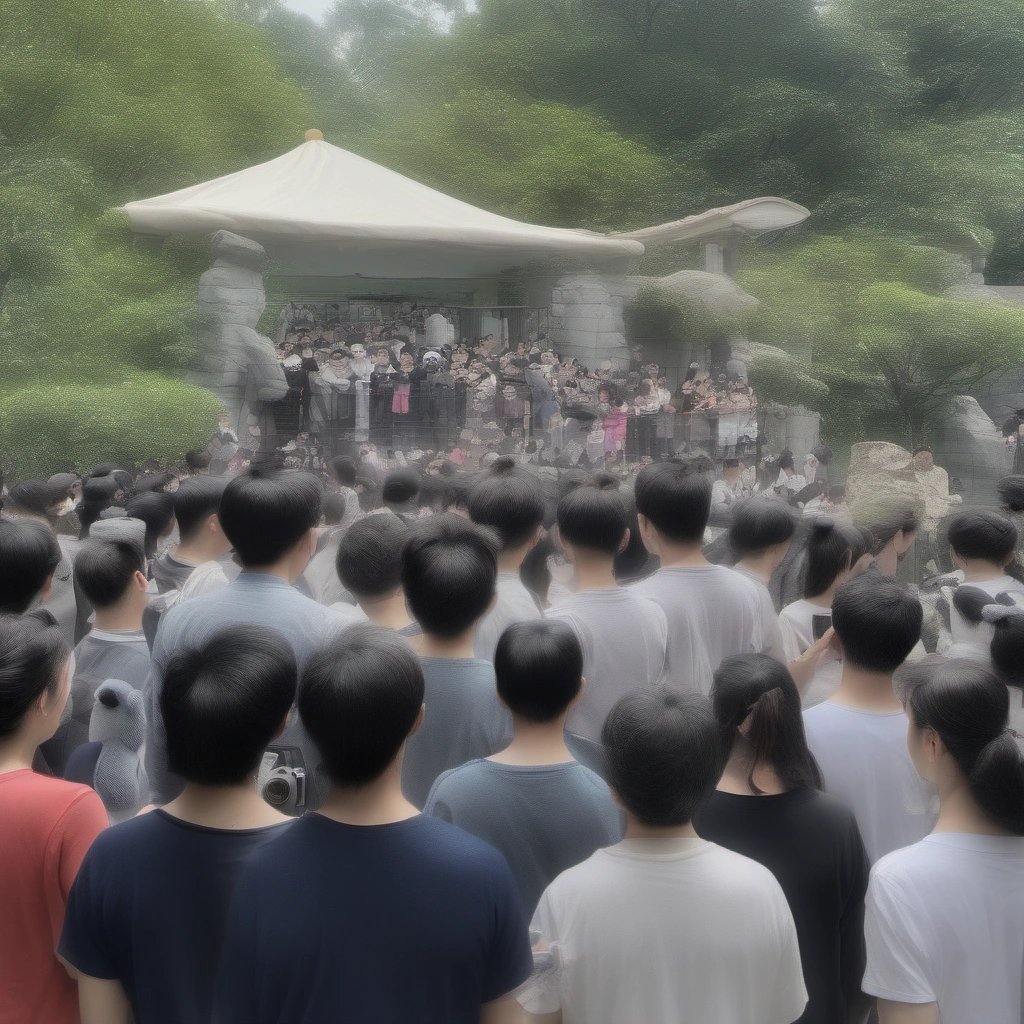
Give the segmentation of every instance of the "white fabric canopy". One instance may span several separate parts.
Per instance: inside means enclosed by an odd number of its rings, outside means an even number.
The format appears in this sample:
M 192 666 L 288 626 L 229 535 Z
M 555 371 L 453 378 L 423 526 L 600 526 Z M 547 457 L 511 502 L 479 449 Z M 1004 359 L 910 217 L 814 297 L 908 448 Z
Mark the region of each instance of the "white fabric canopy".
M 544 227 L 516 221 L 471 206 L 324 141 L 314 139 L 271 161 L 169 194 L 127 204 L 123 208 L 133 229 L 142 233 L 207 233 L 224 228 L 263 243 L 278 272 L 334 276 L 454 278 L 483 276 L 536 261 L 554 258 L 571 261 L 572 265 L 623 271 L 645 251 L 641 241 L 580 230 Z

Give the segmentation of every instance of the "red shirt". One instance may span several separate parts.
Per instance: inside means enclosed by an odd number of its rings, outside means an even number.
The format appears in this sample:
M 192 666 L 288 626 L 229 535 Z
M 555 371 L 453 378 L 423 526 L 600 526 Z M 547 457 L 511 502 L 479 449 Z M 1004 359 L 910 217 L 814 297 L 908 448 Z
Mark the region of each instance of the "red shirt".
M 76 986 L 54 953 L 61 935 L 67 897 L 81 863 L 95 836 L 109 824 L 101 799 L 90 788 L 37 774 L 28 768 L 0 774 L 0 1024 L 73 1024 L 79 1020 Z

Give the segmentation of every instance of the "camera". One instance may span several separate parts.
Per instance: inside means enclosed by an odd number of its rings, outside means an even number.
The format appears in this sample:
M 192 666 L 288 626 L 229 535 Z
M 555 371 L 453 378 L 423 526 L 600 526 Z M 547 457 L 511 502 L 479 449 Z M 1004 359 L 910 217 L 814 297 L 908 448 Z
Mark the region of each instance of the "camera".
M 307 799 L 306 785 L 307 781 L 301 751 L 297 748 L 283 748 L 267 751 L 263 757 L 257 779 L 257 787 L 263 799 L 269 804 L 283 813 L 295 816 L 303 812 Z

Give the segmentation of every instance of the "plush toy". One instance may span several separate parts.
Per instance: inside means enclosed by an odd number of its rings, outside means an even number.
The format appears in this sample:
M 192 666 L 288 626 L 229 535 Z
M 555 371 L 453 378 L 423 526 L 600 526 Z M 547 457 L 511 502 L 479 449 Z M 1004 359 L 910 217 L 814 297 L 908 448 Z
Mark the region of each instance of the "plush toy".
M 148 791 L 148 781 L 140 755 L 145 735 L 145 716 L 143 693 L 120 680 L 109 679 L 98 687 L 89 727 L 90 745 L 100 744 L 93 774 L 92 786 L 100 797 L 113 823 L 124 820 L 135 815 L 146 802 Z

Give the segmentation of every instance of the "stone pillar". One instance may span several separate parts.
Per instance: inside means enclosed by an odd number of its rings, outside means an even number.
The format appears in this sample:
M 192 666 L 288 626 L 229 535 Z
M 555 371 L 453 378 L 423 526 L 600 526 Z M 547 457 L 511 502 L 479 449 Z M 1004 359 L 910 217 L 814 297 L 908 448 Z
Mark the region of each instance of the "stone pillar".
M 553 289 L 549 330 L 553 345 L 561 354 L 574 356 L 591 369 L 606 358 L 621 366 L 628 365 L 629 351 L 624 331 L 623 308 L 626 301 L 636 296 L 638 285 L 626 278 L 591 274 L 573 274 L 560 278 Z
M 805 457 L 820 441 L 820 415 L 801 406 L 786 406 L 770 403 L 760 406 L 763 413 L 763 444 L 775 455 L 788 448 L 793 454 L 798 473 Z

